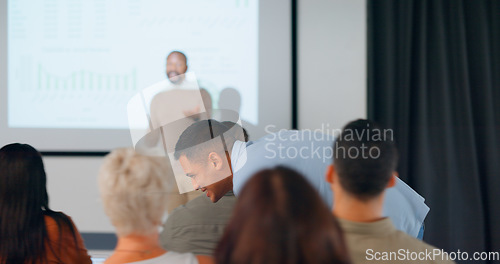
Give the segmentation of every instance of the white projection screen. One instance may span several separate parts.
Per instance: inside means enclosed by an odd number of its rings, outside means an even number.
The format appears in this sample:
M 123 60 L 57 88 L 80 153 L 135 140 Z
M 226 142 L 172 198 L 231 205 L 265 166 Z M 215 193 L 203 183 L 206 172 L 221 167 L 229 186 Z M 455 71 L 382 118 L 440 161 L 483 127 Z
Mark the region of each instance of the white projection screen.
M 16 142 L 28 143 L 43 152 L 105 152 L 118 147 L 132 146 L 127 120 L 127 102 L 143 89 L 166 79 L 166 56 L 173 50 L 183 51 L 188 57 L 188 73 L 195 74 L 201 86 L 211 92 L 213 108 L 230 108 L 239 112 L 243 124 L 253 139 L 264 135 L 266 126 L 272 125 L 272 130 L 291 127 L 291 0 L 260 1 L 254 0 L 190 0 L 184 1 L 146 0 L 0 0 L 0 145 Z M 236 99 L 226 102 L 222 99 L 230 93 Z

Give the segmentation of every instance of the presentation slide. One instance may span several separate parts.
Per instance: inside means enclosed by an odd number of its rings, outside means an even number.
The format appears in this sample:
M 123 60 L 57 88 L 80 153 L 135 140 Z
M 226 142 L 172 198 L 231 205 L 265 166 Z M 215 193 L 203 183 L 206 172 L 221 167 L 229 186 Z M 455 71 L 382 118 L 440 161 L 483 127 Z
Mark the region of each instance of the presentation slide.
M 251 124 L 258 124 L 258 1 L 242 0 L 218 0 L 214 1 L 198 0 L 176 1 L 119 0 L 8 0 L 8 35 L 8 126 L 12 128 L 105 129 L 128 129 L 126 105 L 134 95 L 155 83 L 166 79 L 166 57 L 173 49 L 184 52 L 188 60 L 188 71 L 195 73 L 200 87 L 209 91 L 214 109 L 218 108 L 219 95 L 227 89 L 238 91 L 242 99 L 240 115 Z
M 208 110 L 226 109 L 238 112 L 242 123 L 253 139 L 264 135 L 266 126 L 271 125 L 276 129 L 291 127 L 291 2 L 287 0 L 264 1 L 252 0 L 13 0 L 0 0 L 0 145 L 16 142 L 28 143 L 45 152 L 106 152 L 118 147 L 132 147 L 134 142 L 130 130 L 130 104 L 133 98 L 143 97 L 146 109 L 155 95 L 150 91 L 160 92 L 171 89 L 174 85 L 167 76 L 167 56 L 173 51 L 179 51 L 186 55 L 189 80 L 204 93 L 209 93 Z

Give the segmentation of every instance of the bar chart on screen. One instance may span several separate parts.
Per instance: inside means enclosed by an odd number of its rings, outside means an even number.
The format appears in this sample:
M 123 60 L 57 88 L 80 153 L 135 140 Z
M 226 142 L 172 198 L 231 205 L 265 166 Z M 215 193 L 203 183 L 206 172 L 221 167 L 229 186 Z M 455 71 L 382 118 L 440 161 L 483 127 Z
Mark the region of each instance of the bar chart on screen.
M 98 0 L 83 1 L 79 0 L 58 1 L 54 0 L 28 1 L 24 0 L 8 0 L 7 4 L 8 14 L 8 126 L 14 128 L 107 129 L 128 129 L 126 106 L 131 97 L 151 85 L 166 79 L 166 56 L 173 50 L 180 50 L 186 53 L 189 71 L 194 72 L 211 96 L 213 104 L 217 106 L 220 92 L 229 87 L 237 90 L 244 99 L 241 106 L 241 114 L 253 123 L 257 123 L 258 87 L 258 1 L 242 0 L 226 0 L 208 1 L 200 0 L 178 1 Z
M 37 78 L 38 78 L 37 91 L 66 91 L 70 92 L 87 91 L 137 91 L 136 69 L 132 69 L 129 73 L 119 74 L 106 74 L 85 70 L 77 70 L 65 76 L 60 76 L 49 72 L 43 68 L 42 64 L 39 64 Z

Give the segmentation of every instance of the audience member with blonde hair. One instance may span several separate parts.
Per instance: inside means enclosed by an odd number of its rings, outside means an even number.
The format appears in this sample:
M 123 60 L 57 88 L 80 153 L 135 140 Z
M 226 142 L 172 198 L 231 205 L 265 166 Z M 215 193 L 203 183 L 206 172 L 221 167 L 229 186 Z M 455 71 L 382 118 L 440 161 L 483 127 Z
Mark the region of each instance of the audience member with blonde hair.
M 99 185 L 104 208 L 106 213 L 115 227 L 118 238 L 118 242 L 112 255 L 104 263 L 139 263 L 143 264 L 150 263 L 211 263 L 211 258 L 202 256 L 196 256 L 190 253 L 178 253 L 164 250 L 159 243 L 159 227 L 166 212 L 169 188 L 165 174 L 168 167 L 164 157 L 150 157 L 137 154 L 133 149 L 119 149 L 112 152 L 105 158 L 99 174 Z

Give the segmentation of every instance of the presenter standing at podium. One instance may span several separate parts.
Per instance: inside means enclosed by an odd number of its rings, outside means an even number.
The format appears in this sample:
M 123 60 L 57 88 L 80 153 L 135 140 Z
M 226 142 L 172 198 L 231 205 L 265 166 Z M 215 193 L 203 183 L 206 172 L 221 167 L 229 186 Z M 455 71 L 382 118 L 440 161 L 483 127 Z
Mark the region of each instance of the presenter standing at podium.
M 186 55 L 179 51 L 173 51 L 167 56 L 166 65 L 166 79 L 155 84 L 143 90 L 144 97 L 146 106 L 149 111 L 149 123 L 151 127 L 151 133 L 144 139 L 140 145 L 136 145 L 136 150 L 143 154 L 152 155 L 164 155 L 162 150 L 165 144 L 161 139 L 159 128 L 165 125 L 185 117 L 190 117 L 192 122 L 210 117 L 212 109 L 212 102 L 210 94 L 204 89 L 199 87 L 198 81 L 193 73 L 186 73 L 188 68 Z M 177 184 L 174 175 L 166 175 L 170 185 L 174 187 L 171 193 L 167 210 L 169 212 L 178 206 L 186 203 L 190 200 L 198 196 L 201 192 L 195 191 L 186 193 L 182 193 L 176 188 Z

